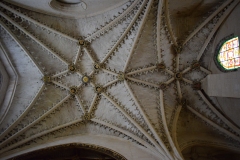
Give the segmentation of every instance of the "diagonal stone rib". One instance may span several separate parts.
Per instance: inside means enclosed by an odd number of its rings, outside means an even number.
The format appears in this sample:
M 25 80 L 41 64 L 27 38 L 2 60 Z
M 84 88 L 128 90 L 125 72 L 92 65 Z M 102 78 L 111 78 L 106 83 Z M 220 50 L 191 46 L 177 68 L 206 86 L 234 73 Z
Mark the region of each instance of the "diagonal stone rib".
M 128 26 L 124 32 L 118 40 L 107 54 L 103 60 L 102 59 L 101 63 L 104 63 L 114 51 L 122 41 L 125 37 L 129 31 L 130 29 L 133 25 L 137 19 L 143 9 L 147 2 L 148 1 L 144 0 L 141 5 L 141 7 L 140 7 L 135 15 L 131 21 L 131 22 Z
M 160 0 L 158 5 L 157 18 L 157 27 L 156 25 L 157 31 L 157 38 L 156 36 L 157 42 L 157 49 L 158 59 L 158 63 L 161 63 L 162 61 L 161 49 L 160 40 L 161 42 L 160 38 L 160 34 L 161 28 L 160 30 L 161 24 L 162 17 L 161 19 L 162 12 L 163 0 Z
M 218 21 L 216 25 L 214 27 L 211 32 L 208 36 L 208 37 L 205 41 L 205 42 L 202 47 L 198 54 L 198 55 L 196 60 L 199 61 L 203 54 L 210 41 L 214 35 L 217 30 L 223 22 L 230 14 L 233 10 L 239 3 L 239 0 L 238 1 L 234 1 L 224 14 Z
M 29 111 L 33 106 L 38 99 L 41 94 L 43 91 L 45 87 L 45 84 L 43 84 L 38 92 L 31 102 L 30 104 L 18 118 L 17 118 L 15 122 L 10 125 L 0 136 L 0 139 L 4 138 L 8 133 L 10 131 L 26 116 Z
M 129 77 L 126 78 L 128 79 L 135 82 L 140 83 L 154 87 L 158 88 L 159 86 L 159 85 L 145 81 L 144 81 L 137 79 Z
M 89 108 L 88 113 L 91 113 L 92 111 L 98 96 L 96 92 Z
M 1 143 L 0 146 L 1 147 L 2 147 L 15 138 L 24 132 L 31 127 L 39 122 L 47 116 L 58 107 L 64 103 L 65 101 L 69 99 L 70 95 L 68 95 L 58 103 L 45 113 L 35 120 L 19 131 L 10 137 L 6 140 Z
M 125 72 L 127 68 L 132 55 L 134 51 L 138 40 L 143 27 L 147 19 L 148 18 L 146 18 L 149 13 L 150 10 L 153 2 L 153 0 L 150 0 L 147 5 L 147 7 L 142 19 L 142 21 L 140 23 L 140 27 L 139 27 L 133 43 L 132 46 L 132 47 L 128 56 L 126 63 L 124 67 L 123 72 Z
M 24 144 L 30 141 L 38 138 L 47 134 L 51 133 L 60 129 L 63 128 L 73 125 L 77 123 L 78 123 L 82 122 L 81 118 L 80 120 L 75 120 L 71 122 L 57 126 L 48 130 L 46 130 L 42 132 L 39 133 L 27 138 L 12 145 L 8 147 L 7 147 L 0 151 L 0 154 L 8 151 L 14 148 L 19 146 L 20 145 Z
M 84 49 L 84 50 L 87 54 L 90 59 L 93 63 L 95 62 L 92 56 L 89 52 L 85 46 Z
M 129 91 L 129 92 L 137 106 L 140 112 L 147 124 L 151 131 L 154 135 L 154 136 L 157 140 L 160 145 L 163 148 L 164 152 L 169 156 L 167 157 L 171 157 L 172 160 L 172 156 L 168 150 L 163 142 L 160 138 L 156 131 L 150 122 L 148 118 L 140 105 L 134 95 L 131 89 L 125 80 L 124 83 L 126 87 Z
M 161 154 L 166 156 L 165 152 L 162 149 L 159 145 L 145 130 L 133 119 L 115 102 L 107 95 L 104 93 L 101 94 L 110 102 L 125 116 L 144 134 L 149 140 L 157 149 Z
M 103 68 L 102 70 L 107 73 L 117 76 L 118 74 L 109 70 Z
M 195 110 L 189 106 L 186 107 L 194 114 L 198 117 L 202 119 L 204 121 L 210 125 L 214 127 L 218 130 L 232 138 L 238 141 L 239 143 L 240 141 L 240 137 L 239 137 L 234 134 L 223 128 L 217 124 L 213 122 L 204 116 L 199 113 Z
M 76 57 L 74 60 L 74 65 L 76 65 L 76 64 L 81 52 L 81 46 L 79 46 Z
M 3 17 L 15 26 L 24 33 L 31 38 L 41 46 L 44 48 L 50 53 L 55 56 L 59 59 L 64 63 L 68 65 L 70 64 L 64 59 L 57 54 L 44 44 L 40 41 L 34 36 L 25 29 L 18 24 L 5 14 L 2 12 L 0 12 L 2 17 Z
M 37 67 L 39 70 L 42 76 L 43 74 L 44 76 L 44 73 L 42 69 L 39 65 L 34 59 L 25 47 L 20 41 L 11 31 L 11 30 L 8 29 L 7 26 L 0 21 L 0 24 L 9 34 L 20 47 L 28 56 Z
M 105 88 L 117 82 L 119 80 L 117 79 L 114 80 L 109 82 L 103 86 Z
M 197 34 L 197 32 L 198 32 L 212 19 L 220 12 L 228 5 L 232 2 L 232 0 L 228 0 L 224 3 L 212 14 L 200 25 L 189 35 L 183 43 L 183 45 L 187 43 L 193 36 Z
M 181 101 L 182 98 L 182 95 L 181 88 L 179 80 L 177 80 L 177 89 L 178 97 Z
M 158 154 L 156 155 L 162 156 L 161 154 L 159 155 L 159 152 L 156 152 L 156 149 L 154 148 L 150 145 L 144 141 L 140 138 L 130 132 L 118 127 L 108 123 L 99 119 L 95 118 L 91 119 L 91 121 L 95 122 L 101 125 L 104 125 L 115 130 L 124 134 L 135 140 L 139 143 L 142 144 L 148 148 L 152 151 L 156 153 L 154 154 Z
M 78 103 L 79 103 L 80 106 L 84 114 L 86 113 L 86 112 L 80 99 L 78 95 L 75 95 L 76 98 Z
M 189 80 L 185 78 L 182 78 L 183 81 L 189 84 L 193 84 L 193 81 Z
M 126 75 L 131 75 L 136 74 L 141 72 L 145 72 L 151 70 L 153 70 L 157 68 L 156 66 L 152 66 L 150 67 L 149 67 L 141 69 L 127 73 Z
M 164 106 L 163 92 L 164 91 L 160 90 L 160 103 L 161 115 L 164 129 L 166 134 L 171 147 L 173 150 L 175 155 L 175 157 L 176 155 L 179 160 L 182 159 L 181 152 L 178 146 L 177 140 L 174 145 L 173 139 L 172 139 L 170 134 L 169 131 L 166 120 Z
M 140 0 L 135 0 L 128 9 L 124 11 L 121 15 L 116 18 L 111 22 L 99 30 L 94 33 L 90 36 L 85 39 L 85 40 L 90 41 L 96 37 L 100 34 L 104 32 L 115 25 L 117 23 L 122 19 L 128 15 L 126 14 L 129 14 L 139 1 Z
M 208 106 L 220 119 L 226 123 L 228 127 L 229 127 L 237 133 L 240 134 L 240 129 L 232 123 L 219 112 L 204 95 L 202 92 L 203 91 L 198 90 L 200 91 L 197 91 L 200 96 L 203 100 Z
M 176 39 L 173 32 L 170 20 L 170 14 L 168 8 L 168 0 L 164 0 L 165 14 L 167 26 L 168 30 L 170 34 L 171 40 L 175 46 L 179 46 L 178 45 L 176 41 Z
M 78 40 L 71 37 L 67 35 L 53 29 L 47 26 L 42 24 L 31 18 L 30 18 L 23 14 L 9 7 L 1 2 L 0 1 L 0 6 L 6 9 L 19 16 L 39 26 L 43 28 L 45 28 L 50 31 L 53 32 L 57 33 L 57 34 L 61 35 L 61 36 L 71 40 L 75 42 L 78 42 Z
M 58 77 L 69 72 L 70 71 L 67 70 L 63 71 L 52 76 L 50 77 L 54 78 Z

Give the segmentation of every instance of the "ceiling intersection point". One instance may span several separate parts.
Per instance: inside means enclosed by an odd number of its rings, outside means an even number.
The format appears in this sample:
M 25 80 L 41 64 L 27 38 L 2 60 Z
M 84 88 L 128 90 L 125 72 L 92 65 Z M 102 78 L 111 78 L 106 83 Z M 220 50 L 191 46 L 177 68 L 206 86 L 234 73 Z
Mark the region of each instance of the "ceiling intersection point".
M 44 76 L 42 79 L 45 84 L 47 84 L 51 82 L 52 80 L 51 76 Z
M 125 79 L 125 73 L 121 72 L 119 72 L 117 77 L 119 81 L 124 81 Z
M 201 82 L 197 81 L 194 81 L 192 85 L 192 88 L 195 90 L 201 90 L 202 88 Z
M 79 40 L 79 45 L 85 47 L 87 47 L 89 45 L 88 42 L 82 39 Z
M 74 64 L 70 64 L 68 67 L 68 70 L 72 72 L 75 72 L 77 68 L 76 67 Z
M 69 92 L 73 97 L 77 94 L 78 90 L 79 89 L 75 86 L 69 88 Z
M 175 54 L 181 54 L 181 53 L 183 49 L 182 45 L 173 45 L 174 51 L 175 49 Z
M 94 91 L 98 94 L 101 94 L 104 90 L 104 88 L 100 85 L 96 85 L 94 90 L 96 90 Z
M 87 74 L 84 74 L 81 79 L 82 81 L 82 83 L 86 84 L 90 83 L 91 79 Z

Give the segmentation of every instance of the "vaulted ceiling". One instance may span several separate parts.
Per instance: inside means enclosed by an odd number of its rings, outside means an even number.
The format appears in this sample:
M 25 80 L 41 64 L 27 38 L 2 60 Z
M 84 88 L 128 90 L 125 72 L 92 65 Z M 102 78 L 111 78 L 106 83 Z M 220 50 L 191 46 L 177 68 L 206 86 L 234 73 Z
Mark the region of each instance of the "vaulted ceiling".
M 221 110 L 216 98 L 207 96 L 201 88 L 201 81 L 208 75 L 217 72 L 209 65 L 213 58 L 212 51 L 215 47 L 213 41 L 221 27 L 229 17 L 238 15 L 239 9 L 239 0 L 198 0 L 193 2 L 189 0 L 183 1 L 176 0 L 168 1 L 146 0 L 112 1 L 104 0 L 98 9 L 99 2 L 85 1 L 75 4 L 68 4 L 56 1 L 28 1 L 20 2 L 14 0 L 0 2 L 0 9 L 1 61 L 8 71 L 9 79 L 7 92 L 1 105 L 1 112 L 0 158 L 5 159 L 35 150 L 58 145 L 62 145 L 76 141 L 83 144 L 100 146 L 108 148 L 128 159 L 141 159 L 144 154 L 151 159 L 183 159 L 201 157 L 200 151 L 192 156 L 189 151 L 192 146 L 207 146 L 214 151 L 218 148 L 226 148 L 232 152 L 238 152 L 240 139 L 239 123 Z M 136 154 L 130 154 L 123 146 L 127 146 Z M 229 101 L 229 103 L 238 102 L 238 100 Z M 82 9 L 76 10 L 77 6 Z

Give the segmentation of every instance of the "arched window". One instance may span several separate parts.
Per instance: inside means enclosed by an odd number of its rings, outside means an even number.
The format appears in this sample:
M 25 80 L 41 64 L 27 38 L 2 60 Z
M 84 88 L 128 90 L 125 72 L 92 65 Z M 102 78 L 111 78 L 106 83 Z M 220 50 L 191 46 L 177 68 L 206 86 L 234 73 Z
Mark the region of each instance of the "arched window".
M 240 67 L 240 56 L 239 45 L 239 41 L 238 37 L 235 37 L 231 36 L 231 38 L 224 39 L 217 48 L 218 48 L 217 51 L 218 52 L 216 57 L 217 61 L 218 64 L 221 70 L 234 70 Z

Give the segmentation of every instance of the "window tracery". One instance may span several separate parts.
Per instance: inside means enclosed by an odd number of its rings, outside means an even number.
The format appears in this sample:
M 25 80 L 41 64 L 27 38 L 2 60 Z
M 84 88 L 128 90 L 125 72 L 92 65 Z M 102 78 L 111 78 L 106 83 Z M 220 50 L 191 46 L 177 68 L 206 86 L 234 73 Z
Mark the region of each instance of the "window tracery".
M 220 70 L 225 71 L 234 70 L 240 67 L 240 56 L 239 45 L 239 41 L 238 37 L 231 36 L 224 39 L 217 48 L 217 55 L 216 57 L 217 63 L 220 68 Z

